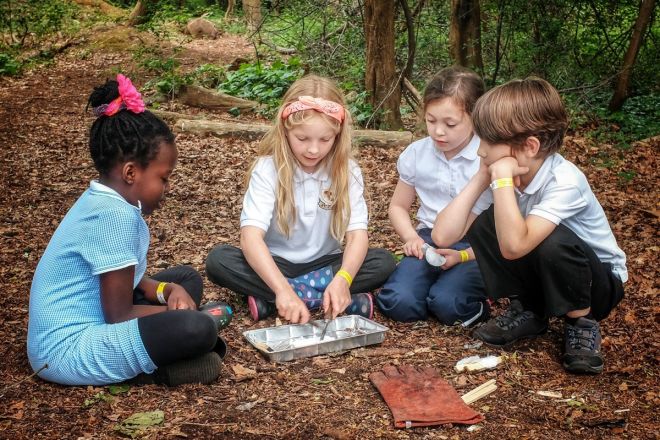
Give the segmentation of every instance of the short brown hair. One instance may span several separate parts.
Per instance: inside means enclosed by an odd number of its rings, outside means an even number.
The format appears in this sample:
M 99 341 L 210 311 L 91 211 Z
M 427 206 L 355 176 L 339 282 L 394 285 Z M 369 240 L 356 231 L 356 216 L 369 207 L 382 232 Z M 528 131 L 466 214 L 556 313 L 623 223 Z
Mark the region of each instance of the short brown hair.
M 531 136 L 537 137 L 541 143 L 540 151 L 544 156 L 559 151 L 568 126 L 568 119 L 566 111 L 558 91 L 548 82 L 540 78 L 532 77 L 526 79 L 513 80 L 492 89 L 482 96 L 477 102 L 472 116 L 475 132 L 482 139 L 493 144 L 503 143 L 516 148 L 522 146 L 527 138 Z
M 471 114 L 475 104 L 478 99 L 485 91 L 485 86 L 481 77 L 470 69 L 459 66 L 452 66 L 440 70 L 430 81 L 427 85 L 424 92 L 423 101 L 425 109 L 430 102 L 437 99 L 450 98 L 463 108 L 466 113 Z

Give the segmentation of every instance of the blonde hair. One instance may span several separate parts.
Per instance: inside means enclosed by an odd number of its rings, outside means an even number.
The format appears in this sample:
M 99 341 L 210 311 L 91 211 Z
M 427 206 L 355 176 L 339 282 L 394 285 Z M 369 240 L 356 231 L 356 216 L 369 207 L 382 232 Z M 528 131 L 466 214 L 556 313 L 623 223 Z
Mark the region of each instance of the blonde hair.
M 506 144 L 519 149 L 528 137 L 535 136 L 540 140 L 540 153 L 544 156 L 557 152 L 561 147 L 568 125 L 568 117 L 560 96 L 556 89 L 548 82 L 540 78 L 532 77 L 522 80 L 513 80 L 492 89 L 482 96 L 477 102 L 472 117 L 475 131 L 480 138 L 492 144 Z
M 327 166 L 331 182 L 330 192 L 334 198 L 330 231 L 332 237 L 340 241 L 344 238 L 351 212 L 349 200 L 349 162 L 353 158 L 351 129 L 352 123 L 350 114 L 346 108 L 344 98 L 337 86 L 329 79 L 314 75 L 307 75 L 293 83 L 284 96 L 282 103 L 275 117 L 273 125 L 258 145 L 257 158 L 253 163 L 247 175 L 248 180 L 258 160 L 266 156 L 272 156 L 278 176 L 278 184 L 276 202 L 276 219 L 278 227 L 285 236 L 290 237 L 291 221 L 295 221 L 296 211 L 294 198 L 293 179 L 297 163 L 287 139 L 286 132 L 296 126 L 304 124 L 314 115 L 320 115 L 336 132 L 335 142 L 331 150 L 319 165 L 321 167 Z M 282 110 L 301 96 L 313 96 L 338 103 L 346 109 L 343 124 L 328 115 L 312 110 L 304 110 L 293 113 L 286 120 L 282 119 Z

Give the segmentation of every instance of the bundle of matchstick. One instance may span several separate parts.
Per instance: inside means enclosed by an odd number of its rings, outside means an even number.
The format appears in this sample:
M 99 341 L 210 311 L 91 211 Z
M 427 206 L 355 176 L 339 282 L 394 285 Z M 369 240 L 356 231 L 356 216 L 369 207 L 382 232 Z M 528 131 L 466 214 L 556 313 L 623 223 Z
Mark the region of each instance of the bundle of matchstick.
M 495 379 L 492 379 L 488 381 L 468 392 L 461 397 L 466 404 L 470 404 L 490 394 L 495 391 L 497 387 Z

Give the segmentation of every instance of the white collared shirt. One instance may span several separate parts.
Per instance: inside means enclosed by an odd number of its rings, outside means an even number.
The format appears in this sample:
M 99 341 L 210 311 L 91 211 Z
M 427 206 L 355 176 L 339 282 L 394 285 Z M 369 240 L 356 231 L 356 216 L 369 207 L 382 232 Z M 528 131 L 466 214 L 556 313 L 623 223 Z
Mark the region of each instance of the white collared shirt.
M 400 180 L 414 188 L 419 199 L 419 208 L 416 215 L 419 222 L 416 229 L 425 228 L 432 228 L 438 213 L 446 207 L 467 184 L 473 175 L 479 170 L 480 160 L 477 154 L 480 142 L 478 136 L 474 135 L 468 144 L 450 160 L 446 159 L 445 154 L 437 149 L 431 137 L 427 137 L 410 144 L 399 157 L 397 164 Z
M 604 211 L 591 189 L 586 177 L 574 164 L 556 153 L 547 157 L 531 182 L 522 192 L 515 190 L 520 210 L 523 217 L 534 215 L 541 217 L 557 225 L 561 223 L 570 229 L 592 248 L 601 261 L 611 264 L 614 272 L 623 282 L 627 281 L 626 256 L 617 244 Z M 478 215 L 493 203 L 492 189 L 488 188 L 477 201 L 471 212 Z
M 259 159 L 252 172 L 248 188 L 244 198 L 240 222 L 241 226 L 254 226 L 266 231 L 264 240 L 272 255 L 276 255 L 294 263 L 310 262 L 322 256 L 341 252 L 341 245 L 330 233 L 332 214 L 325 191 L 330 188 L 331 180 L 325 167 L 311 174 L 306 173 L 296 166 L 293 181 L 294 202 L 296 209 L 296 218 L 290 222 L 290 234 L 288 238 L 281 233 L 277 224 L 276 212 L 278 176 L 272 156 Z M 350 218 L 348 223 L 347 232 L 367 229 L 368 219 L 367 206 L 363 194 L 364 186 L 360 168 L 355 161 L 351 161 L 349 172 L 349 188 Z

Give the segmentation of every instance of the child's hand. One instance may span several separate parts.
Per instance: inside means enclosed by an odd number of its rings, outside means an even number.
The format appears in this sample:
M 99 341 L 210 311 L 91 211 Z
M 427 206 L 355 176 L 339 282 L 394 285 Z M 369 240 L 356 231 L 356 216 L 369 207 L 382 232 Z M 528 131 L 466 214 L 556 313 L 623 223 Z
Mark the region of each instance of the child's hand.
M 339 276 L 335 276 L 324 291 L 323 300 L 323 310 L 325 311 L 326 319 L 329 318 L 334 319 L 350 305 L 351 301 L 351 296 L 348 284 L 346 280 Z
M 459 251 L 452 249 L 434 249 L 435 252 L 445 257 L 446 261 L 442 266 L 440 266 L 443 270 L 447 270 L 456 265 L 461 263 L 461 257 Z
M 181 286 L 177 284 L 173 283 L 168 283 L 171 290 L 167 302 L 168 310 L 196 310 L 197 307 L 194 301 L 185 289 Z
M 514 183 L 516 187 L 520 186 L 520 176 L 525 174 L 529 171 L 529 167 L 521 167 L 515 157 L 507 156 L 496 161 L 488 167 L 489 169 L 491 177 L 491 181 L 502 178 L 512 177 L 514 179 Z
M 294 324 L 299 323 L 303 324 L 308 322 L 310 318 L 310 313 L 303 301 L 298 297 L 292 289 L 289 289 L 289 291 L 285 291 L 276 295 L 276 299 L 275 303 L 280 316 Z
M 404 243 L 403 249 L 405 256 L 412 256 L 416 257 L 420 259 L 424 258 L 424 253 L 422 250 L 422 246 L 425 242 L 418 234 L 416 237 Z

